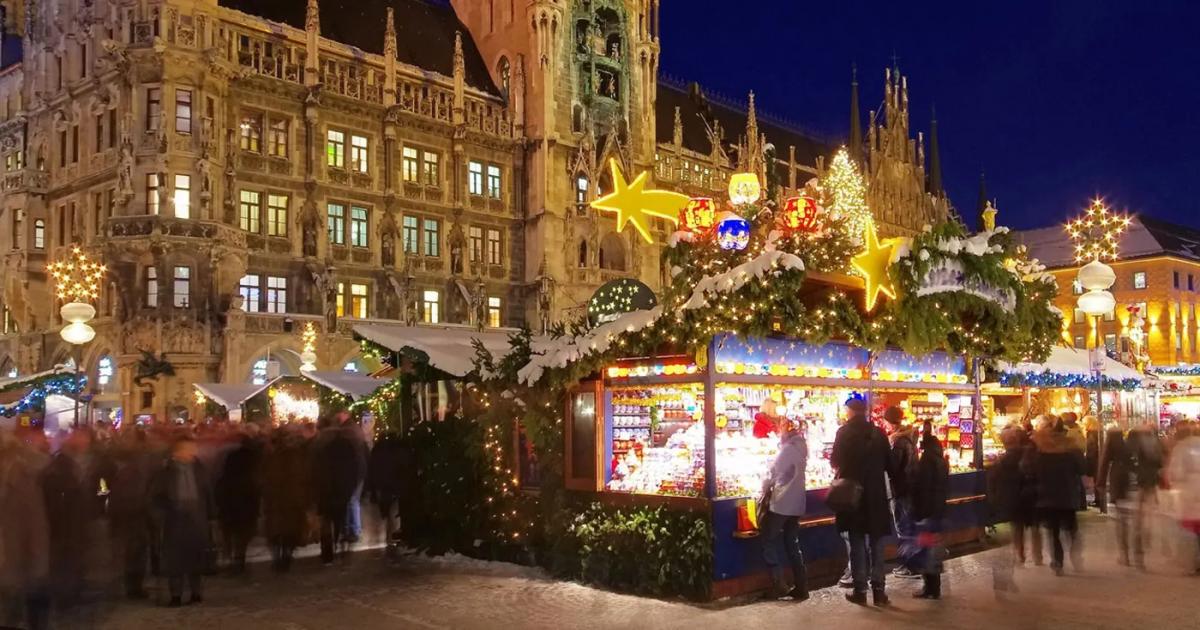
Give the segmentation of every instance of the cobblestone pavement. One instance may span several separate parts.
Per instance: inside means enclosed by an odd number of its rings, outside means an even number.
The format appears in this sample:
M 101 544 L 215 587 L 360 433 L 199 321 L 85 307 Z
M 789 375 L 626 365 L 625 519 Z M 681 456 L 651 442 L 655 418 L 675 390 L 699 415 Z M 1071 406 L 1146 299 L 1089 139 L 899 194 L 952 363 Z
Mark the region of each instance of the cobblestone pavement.
M 397 566 L 385 566 L 378 550 L 359 553 L 346 565 L 324 568 L 306 559 L 288 576 L 272 575 L 265 566 L 256 566 L 250 578 L 212 578 L 204 605 L 165 609 L 149 603 L 111 603 L 96 611 L 91 621 L 63 620 L 55 627 L 134 629 L 260 629 L 301 630 L 334 628 L 469 629 L 772 628 L 778 627 L 895 628 L 1146 628 L 1200 628 L 1200 577 L 1186 576 L 1181 566 L 1182 546 L 1171 556 L 1163 545 L 1183 541 L 1160 535 L 1144 573 L 1117 565 L 1111 543 L 1113 523 L 1096 515 L 1085 521 L 1084 538 L 1086 545 L 1084 570 L 1056 579 L 1045 566 L 1018 568 L 1015 575 L 1020 591 L 1015 594 L 996 594 L 992 574 L 1005 556 L 1002 547 L 948 561 L 946 598 L 938 602 L 912 600 L 908 595 L 916 583 L 891 579 L 888 586 L 895 605 L 887 609 L 854 606 L 843 600 L 840 588 L 821 589 L 807 603 L 723 602 L 704 606 L 617 594 L 577 584 L 551 580 L 532 568 L 459 559 L 408 558 Z

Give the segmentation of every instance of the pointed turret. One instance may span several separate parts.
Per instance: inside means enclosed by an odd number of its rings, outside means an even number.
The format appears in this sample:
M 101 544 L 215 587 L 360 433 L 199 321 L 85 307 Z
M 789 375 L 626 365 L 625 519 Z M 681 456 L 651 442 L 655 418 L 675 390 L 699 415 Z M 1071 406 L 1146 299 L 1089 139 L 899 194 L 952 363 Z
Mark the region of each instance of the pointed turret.
M 945 197 L 943 185 L 938 134 L 938 127 L 936 115 L 936 108 L 933 108 L 930 130 L 929 150 L 930 162 L 929 173 L 928 192 L 937 197 Z
M 396 77 L 395 66 L 397 54 L 397 44 L 394 20 L 394 10 L 391 6 L 386 8 L 386 28 L 384 38 L 383 50 L 385 66 L 384 105 L 388 106 L 395 105 L 397 101 L 396 94 Z
M 314 85 L 320 82 L 318 77 L 319 67 L 319 44 L 320 26 L 319 7 L 318 0 L 307 0 L 305 23 L 306 39 L 306 85 Z
M 987 197 L 985 174 L 981 171 L 979 183 L 979 191 L 977 203 L 977 210 L 976 215 L 980 226 L 984 226 L 984 213 L 989 204 Z
M 682 125 L 681 108 L 677 106 L 674 111 L 673 144 L 677 147 L 682 146 L 683 129 Z
M 849 154 L 851 159 L 857 164 L 862 164 L 863 139 L 861 125 L 861 118 L 856 70 L 856 66 L 852 64 L 852 77 L 850 101 L 850 125 Z
M 455 37 L 455 44 L 453 56 L 453 77 L 454 91 L 453 124 L 458 125 L 465 123 L 465 66 L 461 31 L 457 31 Z

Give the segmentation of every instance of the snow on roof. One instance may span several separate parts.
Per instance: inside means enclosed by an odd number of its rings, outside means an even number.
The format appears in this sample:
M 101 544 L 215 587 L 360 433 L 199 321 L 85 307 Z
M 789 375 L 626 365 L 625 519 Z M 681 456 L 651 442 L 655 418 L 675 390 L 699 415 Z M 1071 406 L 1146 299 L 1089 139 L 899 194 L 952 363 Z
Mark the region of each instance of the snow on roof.
M 579 336 L 566 336 L 556 339 L 543 341 L 532 344 L 531 350 L 533 354 L 530 360 L 518 373 L 519 380 L 524 384 L 531 385 L 537 382 L 547 368 L 561 368 L 590 354 L 606 351 L 619 334 L 640 330 L 650 325 L 662 315 L 662 306 L 657 306 L 652 309 L 635 311 L 623 314 L 615 319 L 600 325 Z
M 1061 346 L 1055 346 L 1047 360 L 1040 364 L 1024 362 L 1014 364 L 1001 362 L 998 367 L 1001 372 L 1016 374 L 1040 374 L 1048 372 L 1054 374 L 1066 376 L 1090 376 L 1092 372 L 1088 352 Z M 1115 380 L 1137 379 L 1141 380 L 1145 377 L 1136 370 L 1106 356 L 1104 360 L 1104 375 Z
M 474 369 L 475 351 L 472 343 L 477 339 L 497 359 L 507 355 L 511 348 L 508 331 L 478 331 L 472 328 L 453 327 L 408 326 L 400 324 L 370 324 L 356 324 L 353 329 L 355 335 L 396 352 L 406 349 L 417 350 L 427 355 L 429 365 L 454 376 L 464 377 Z
M 273 379 L 261 384 L 195 383 L 194 387 L 201 392 L 204 396 L 228 410 L 236 409 L 245 401 L 270 387 L 277 379 Z
M 27 375 L 22 375 L 12 378 L 0 379 L 0 389 L 15 387 L 25 383 L 32 383 L 40 380 L 46 377 L 57 375 L 69 375 L 74 373 L 74 369 L 65 365 L 57 365 L 52 369 Z
M 358 400 L 371 394 L 382 385 L 388 382 L 387 380 L 351 372 L 341 371 L 301 371 L 302 376 L 322 386 L 348 396 L 353 400 Z

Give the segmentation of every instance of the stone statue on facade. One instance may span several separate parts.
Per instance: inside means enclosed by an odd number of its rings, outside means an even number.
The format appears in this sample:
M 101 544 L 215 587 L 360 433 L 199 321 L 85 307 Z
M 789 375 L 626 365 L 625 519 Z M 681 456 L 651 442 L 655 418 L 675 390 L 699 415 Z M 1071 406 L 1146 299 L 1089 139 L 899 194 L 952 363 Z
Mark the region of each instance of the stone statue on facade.
M 134 159 L 132 143 L 127 133 L 123 133 L 121 144 L 119 148 L 118 181 L 118 205 L 124 207 L 134 198 L 133 176 Z
M 470 305 L 470 316 L 471 322 L 477 330 L 482 331 L 487 324 L 487 308 L 486 285 L 481 277 L 477 279 L 474 289 L 471 294 Z

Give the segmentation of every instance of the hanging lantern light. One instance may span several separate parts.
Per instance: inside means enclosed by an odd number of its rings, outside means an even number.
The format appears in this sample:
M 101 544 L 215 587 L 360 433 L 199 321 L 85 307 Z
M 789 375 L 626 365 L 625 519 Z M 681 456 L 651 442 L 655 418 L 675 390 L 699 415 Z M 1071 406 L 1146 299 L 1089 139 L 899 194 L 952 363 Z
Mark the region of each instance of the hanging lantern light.
M 723 250 L 738 251 L 745 249 L 749 244 L 751 227 L 749 221 L 734 213 L 726 211 L 718 217 L 717 230 L 717 243 Z
M 730 200 L 735 206 L 755 203 L 761 197 L 761 188 L 760 183 L 757 177 L 754 173 L 744 172 L 746 173 L 735 173 L 730 176 L 729 187 L 728 189 Z
M 817 229 L 819 210 L 816 200 L 810 197 L 793 197 L 786 200 L 784 207 L 778 218 L 778 226 L 785 231 L 793 231 L 813 232 Z
M 711 198 L 698 197 L 691 199 L 685 208 L 681 210 L 679 223 L 682 229 L 697 235 L 703 235 L 709 232 L 715 226 L 716 206 Z

